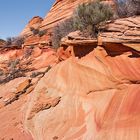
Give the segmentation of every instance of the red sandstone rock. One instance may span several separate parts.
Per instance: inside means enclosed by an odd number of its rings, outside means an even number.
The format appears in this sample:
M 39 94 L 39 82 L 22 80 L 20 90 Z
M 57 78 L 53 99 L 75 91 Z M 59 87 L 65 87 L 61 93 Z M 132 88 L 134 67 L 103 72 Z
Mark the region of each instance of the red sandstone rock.
M 130 47 L 135 50 L 138 51 L 140 51 L 140 16 L 136 16 L 138 17 L 131 17 L 127 18 L 119 19 L 111 23 L 105 25 L 105 29 L 103 33 L 101 33 L 99 37 L 101 41 L 105 44 L 110 43 L 121 43 L 125 45 L 126 46 Z
M 124 53 L 115 57 L 107 56 L 107 53 L 105 49 L 100 47 L 98 47 L 88 55 L 78 60 L 75 58 L 71 58 L 59 64 L 55 67 L 47 74 L 39 82 L 34 91 L 34 97 L 30 96 L 30 101 L 28 109 L 27 117 L 29 116 L 29 112 L 35 107 L 34 102 L 38 101 L 38 97 L 42 94 L 46 94 L 46 96 L 54 98 L 60 96 L 62 101 L 54 108 L 47 109 L 43 111 L 38 112 L 35 117 L 30 120 L 25 121 L 28 128 L 37 139 L 45 139 L 49 140 L 56 136 L 60 139 L 79 139 L 83 140 L 88 139 L 88 140 L 97 139 L 95 140 L 103 139 L 107 140 L 111 138 L 113 140 L 117 138 L 117 140 L 127 139 L 131 140 L 135 139 L 138 140 L 139 134 L 138 132 L 140 128 L 139 122 L 140 113 L 139 98 L 139 94 L 140 90 L 138 82 L 140 81 L 139 69 L 139 65 L 140 59 L 133 57 L 128 57 L 128 55 Z M 41 129 L 38 128 L 39 125 Z
M 33 33 L 30 31 L 30 27 L 32 27 L 36 29 L 40 28 L 40 26 L 43 20 L 41 17 L 37 16 L 35 17 L 33 17 L 29 22 L 25 28 L 22 32 L 21 35 L 26 35 L 24 34 L 29 35 Z
M 0 40 L 0 48 L 4 46 L 5 44 L 5 40 L 1 39 Z
M 46 16 L 42 22 L 41 24 L 41 28 L 43 28 L 44 30 L 44 28 L 48 29 L 53 27 L 54 26 L 58 23 L 70 17 L 73 13 L 73 12 L 78 5 L 89 1 L 90 0 L 57 0 L 53 6 L 52 7 L 50 11 Z M 112 0 L 107 0 L 108 3 L 112 4 Z M 106 0 L 102 0 L 104 1 Z
M 39 47 L 35 47 L 33 50 L 33 54 L 32 54 L 34 58 L 35 56 L 35 58 L 40 56 L 42 52 L 42 51 Z
M 52 66 L 58 63 L 59 62 L 58 57 L 56 54 L 56 52 L 52 49 L 47 49 L 46 51 L 42 52 L 42 54 L 41 55 L 37 57 L 33 60 L 31 65 L 30 68 L 36 69 L 40 69 L 46 67 L 50 66 L 48 65 Z
M 25 67 L 32 68 L 29 73 L 32 74 L 32 69 L 40 72 L 45 69 L 51 64 L 52 68 L 46 71 L 45 75 L 43 74 L 30 80 L 29 76 L 17 78 L 5 84 L 0 84 L 0 139 L 29 140 L 58 140 L 56 139 L 65 140 L 139 140 L 140 131 L 140 105 L 139 101 L 140 95 L 140 72 L 139 37 L 139 17 L 135 17 L 118 20 L 107 25 L 106 31 L 101 34 L 98 40 L 69 40 L 68 38 L 63 42 L 65 47 L 60 49 L 56 52 L 52 49 L 48 48 L 42 49 L 42 54 L 39 48 L 36 48 L 40 53 L 34 52 L 27 60 L 23 56 L 24 52 L 22 49 L 20 55 L 14 50 L 10 50 L 4 54 L 0 54 L 1 61 L 0 62 L 0 66 L 3 66 L 4 60 L 10 60 L 10 58 L 21 57 L 22 59 L 21 64 Z M 58 0 L 54 5 L 55 9 L 59 5 L 68 8 L 67 6 L 63 0 Z M 71 6 L 77 2 L 75 1 L 66 1 Z M 126 33 L 122 34 L 122 29 L 126 29 Z M 66 60 L 59 63 L 59 59 Z M 134 32 L 137 28 L 136 37 Z M 28 61 L 32 63 L 27 65 Z M 66 13 L 63 14 L 67 17 Z

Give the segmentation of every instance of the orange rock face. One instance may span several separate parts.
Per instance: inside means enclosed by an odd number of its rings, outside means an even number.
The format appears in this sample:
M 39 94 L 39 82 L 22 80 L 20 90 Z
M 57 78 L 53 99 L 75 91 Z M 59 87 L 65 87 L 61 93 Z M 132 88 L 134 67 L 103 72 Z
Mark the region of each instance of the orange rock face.
M 85 3 L 89 1 L 90 0 L 56 0 L 56 1 L 52 7 L 47 15 L 46 15 L 43 20 L 41 17 L 37 16 L 32 18 L 23 30 L 20 35 L 27 36 L 24 45 L 25 47 L 28 46 L 44 44 L 48 44 L 50 43 L 51 29 L 59 23 L 64 20 L 71 17 L 74 11 L 79 4 Z M 32 27 L 41 31 L 47 30 L 47 32 L 41 37 L 38 35 L 33 35 L 33 32 L 30 30 L 31 28 Z M 103 0 L 103 2 L 106 2 L 110 4 L 114 3 L 112 1 L 112 0 Z
M 47 28 L 47 29 L 51 28 L 57 24 L 58 23 L 70 17 L 73 13 L 75 9 L 78 5 L 89 1 L 89 0 L 56 0 L 56 1 L 52 7 L 50 11 L 46 16 L 41 24 L 41 28 Z M 112 4 L 112 0 L 104 0 L 102 1 L 106 1 L 111 4 Z M 91 0 L 92 1 L 94 0 Z
M 56 0 L 48 14 L 43 18 L 45 19 L 43 19 L 39 17 L 34 17 L 28 24 L 22 32 L 21 35 L 29 34 L 30 32 L 29 27 L 31 27 L 31 26 L 36 28 L 37 27 L 41 29 L 41 30 L 46 29 L 50 29 L 56 25 L 58 23 L 70 17 L 73 13 L 75 9 L 78 5 L 89 1 L 90 0 Z M 112 4 L 112 0 L 102 0 L 108 3 Z
M 12 70 L 16 68 L 23 71 L 24 75 L 4 82 L 0 84 L 0 139 L 3 140 L 81 140 L 139 140 L 140 136 L 140 52 L 140 33 L 139 35 L 140 23 L 139 16 L 135 17 L 120 19 L 106 25 L 103 32 L 99 35 L 98 39 L 81 39 L 76 35 L 70 34 L 71 41 L 67 38 L 62 40 L 62 47 L 59 48 L 57 52 L 50 48 L 46 47 L 42 48 L 38 44 L 36 48 L 29 47 L 32 43 L 45 40 L 33 36 L 29 37 L 26 43 L 28 47 L 20 50 L 11 50 L 0 54 L 0 82 L 5 72 L 9 78 L 14 78 L 10 74 Z M 66 13 L 59 13 L 63 19 L 69 16 L 69 12 L 68 8 L 74 7 L 78 3 L 83 1 L 61 0 L 57 0 L 52 9 L 51 10 L 52 15 L 47 16 L 50 21 L 50 27 L 62 19 L 53 18 L 56 16 L 56 11 L 61 5 L 63 12 L 66 7 Z M 44 21 L 36 19 L 29 24 L 42 24 L 45 28 L 46 24 L 49 27 Z M 9 66 L 5 64 L 11 60 L 17 58 L 21 61 L 12 62 Z
M 32 57 L 33 61 L 29 66 L 39 71 L 31 77 L 18 78 L 0 86 L 1 90 L 0 101 L 0 119 L 1 123 L 0 132 L 0 138 L 10 139 L 11 138 L 18 140 L 18 136 L 22 139 L 47 140 L 79 140 L 139 140 L 140 120 L 140 106 L 139 102 L 140 82 L 140 59 L 139 50 L 132 46 L 131 43 L 138 47 L 140 42 L 136 42 L 134 37 L 128 39 L 128 43 L 125 39 L 125 43 L 129 44 L 129 46 L 124 45 L 124 42 L 118 42 L 118 39 L 108 42 L 104 40 L 103 35 L 107 35 L 109 31 L 101 34 L 99 40 L 83 40 L 83 46 L 81 41 L 76 42 L 76 40 L 65 40 L 65 45 L 72 45 L 74 55 L 68 54 L 69 47 L 64 50 L 61 47 L 57 53 L 50 49 L 42 50 L 33 60 L 34 52 Z M 86 47 L 90 47 L 89 43 L 94 43 L 89 53 L 84 49 Z M 49 65 L 53 66 L 49 71 L 47 70 L 46 74 L 42 72 Z M 62 62 L 58 62 L 58 57 L 60 57 Z M 132 20 L 134 21 L 140 17 L 136 17 Z M 110 23 L 107 30 L 112 27 Z M 114 29 L 113 36 L 117 33 Z M 116 21 L 121 23 L 122 19 Z M 129 30 L 133 30 L 132 26 Z M 40 75 L 36 77 L 35 75 Z M 111 23 L 114 24 L 117 22 Z
M 40 28 L 40 26 L 43 20 L 41 17 L 37 16 L 35 17 L 33 17 L 29 22 L 25 28 L 22 32 L 21 35 L 26 35 L 24 34 L 28 35 L 26 34 L 30 35 L 31 34 L 30 27 L 36 28 Z
M 72 140 L 77 139 L 86 140 L 94 140 L 92 139 L 101 140 L 103 139 L 108 140 L 120 140 L 124 139 L 131 140 L 135 139 L 138 140 L 139 135 L 140 123 L 139 117 L 140 117 L 139 93 L 140 91 L 139 85 L 140 81 L 140 75 L 139 66 L 140 58 L 131 57 L 126 53 L 131 53 L 131 51 L 118 55 L 114 57 L 108 55 L 105 49 L 98 46 L 96 49 L 86 56 L 80 59 L 71 58 L 59 64 L 55 67 L 39 81 L 34 91 L 34 96 L 31 95 L 29 103 L 27 106 L 27 118 L 32 113 L 32 109 L 36 106 L 39 97 L 43 94 L 49 98 L 56 98 L 61 97 L 60 102 L 53 108 L 48 108 L 37 113 L 32 119 L 25 122 L 28 129 L 36 139 L 49 140 L 58 137 L 58 139 Z

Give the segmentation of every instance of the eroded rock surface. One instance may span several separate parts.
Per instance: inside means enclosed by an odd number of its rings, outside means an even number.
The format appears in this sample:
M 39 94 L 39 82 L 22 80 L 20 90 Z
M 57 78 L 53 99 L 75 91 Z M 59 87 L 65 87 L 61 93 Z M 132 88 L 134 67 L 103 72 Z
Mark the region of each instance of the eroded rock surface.
M 126 46 L 130 47 L 135 50 L 138 51 L 140 51 L 140 16 L 136 16 L 138 17 L 132 17 L 121 19 L 116 20 L 113 22 L 105 25 L 103 33 L 100 34 L 100 40 L 101 42 L 101 39 L 104 44 L 107 43 L 116 43 L 120 44 L 120 43 Z
M 139 116 L 140 118 L 139 94 L 140 90 L 139 86 L 140 80 L 140 75 L 139 66 L 140 58 L 131 57 L 130 58 L 128 54 L 132 52 L 130 51 L 114 57 L 108 55 L 105 49 L 101 47 L 96 47 L 92 52 L 81 59 L 71 58 L 59 64 L 54 68 L 47 74 L 39 82 L 34 91 L 34 97 L 30 97 L 30 102 L 28 108 L 27 118 L 34 107 L 34 102 L 38 101 L 38 97 L 43 93 L 50 97 L 56 98 L 60 95 L 61 100 L 55 108 L 50 108 L 40 112 L 34 117 L 30 120 L 27 120 L 26 123 L 29 129 L 35 137 L 35 139 L 52 139 L 57 136 L 58 139 L 69 140 L 79 139 L 84 140 L 90 140 L 94 139 L 98 140 L 102 139 L 109 140 L 119 140 L 126 139 L 131 140 L 135 139 L 138 140 L 139 136 L 140 123 Z M 36 129 L 40 127 L 42 129 Z
M 97 40 L 84 39 L 80 37 L 71 35 L 63 40 L 62 41 L 62 45 L 57 52 L 47 46 L 42 48 L 38 44 L 36 48 L 30 47 L 30 43 L 35 43 L 31 38 L 26 42 L 28 47 L 23 48 L 20 50 L 11 50 L 0 53 L 0 67 L 1 71 L 0 80 L 4 75 L 9 75 L 13 69 L 24 71 L 24 76 L 14 77 L 8 81 L 4 81 L 0 86 L 0 139 L 5 140 L 13 139 L 14 140 L 53 140 L 139 140 L 140 134 L 140 104 L 139 100 L 140 96 L 140 53 L 139 16 L 123 19 L 119 19 L 111 23 L 108 23 Z M 66 2 L 62 0 L 58 0 L 54 5 L 54 7 Z M 73 4 L 80 1 L 65 1 L 73 7 Z M 10 59 L 14 61 L 17 57 L 20 61 L 15 61 L 11 63 Z M 34 39 L 37 43 L 40 39 L 36 40 L 36 37 Z M 62 7 L 68 8 L 67 6 L 61 5 Z
M 26 35 L 24 34 L 29 35 L 33 34 L 32 33 L 30 30 L 31 26 L 32 27 L 36 29 L 40 28 L 40 26 L 43 20 L 41 17 L 37 16 L 36 16 L 32 18 L 28 23 L 22 32 L 21 35 Z

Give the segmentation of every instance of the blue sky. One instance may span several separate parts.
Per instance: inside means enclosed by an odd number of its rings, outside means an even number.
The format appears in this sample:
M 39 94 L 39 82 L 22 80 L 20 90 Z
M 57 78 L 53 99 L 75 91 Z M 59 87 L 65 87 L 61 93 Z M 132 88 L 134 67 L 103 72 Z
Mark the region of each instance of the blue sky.
M 8 37 L 17 36 L 24 28 L 30 19 L 35 16 L 39 16 L 44 17 L 51 7 L 55 0 L 0 0 L 0 38 L 5 39 Z

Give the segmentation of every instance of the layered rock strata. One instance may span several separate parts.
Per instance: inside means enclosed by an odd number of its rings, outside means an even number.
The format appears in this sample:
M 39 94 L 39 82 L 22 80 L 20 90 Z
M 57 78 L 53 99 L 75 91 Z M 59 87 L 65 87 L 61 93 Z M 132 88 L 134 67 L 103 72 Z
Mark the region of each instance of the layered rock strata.
M 140 134 L 140 106 L 139 102 L 140 82 L 140 63 L 139 44 L 140 34 L 125 34 L 125 32 L 133 32 L 133 30 L 139 31 L 139 17 L 120 19 L 106 25 L 106 27 L 97 40 L 91 40 L 82 38 L 71 34 L 63 40 L 62 44 L 65 48 L 60 48 L 57 53 L 48 48 L 43 50 L 39 48 L 35 48 L 29 58 L 25 59 L 21 59 L 21 67 L 35 68 L 28 72 L 27 72 L 25 77 L 20 77 L 0 85 L 1 92 L 0 97 L 0 119 L 1 123 L 0 130 L 0 139 L 12 139 L 16 140 L 20 139 L 35 140 L 86 140 L 117 140 L 139 140 Z M 126 30 L 122 33 L 119 28 L 115 28 L 116 24 Z M 1 67 L 5 68 L 3 59 L 1 63 Z M 130 23 L 134 22 L 135 24 L 131 25 L 126 22 L 127 21 Z M 22 52 L 17 54 L 21 57 Z M 11 56 L 7 54 L 7 59 Z M 31 60 L 30 63 L 24 63 L 28 61 Z M 86 50 L 90 48 L 88 52 Z M 49 67 L 50 64 L 51 70 Z

